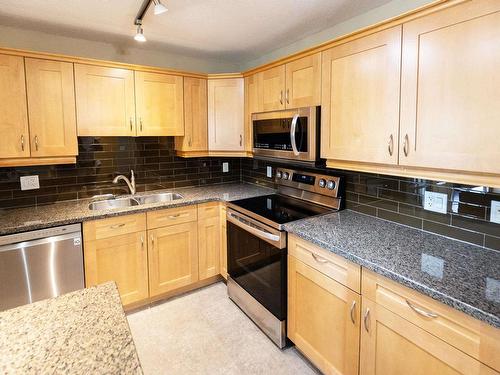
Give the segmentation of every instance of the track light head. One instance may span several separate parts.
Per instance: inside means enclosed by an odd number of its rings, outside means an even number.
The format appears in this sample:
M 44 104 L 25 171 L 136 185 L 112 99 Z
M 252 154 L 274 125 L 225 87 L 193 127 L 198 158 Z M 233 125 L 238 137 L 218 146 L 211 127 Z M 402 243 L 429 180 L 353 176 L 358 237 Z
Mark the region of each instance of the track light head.
M 154 4 L 154 15 L 158 15 L 167 12 L 168 10 L 161 2 L 161 0 L 153 0 Z
M 140 20 L 136 22 L 137 26 L 137 31 L 135 36 L 134 37 L 135 40 L 139 42 L 146 42 L 146 38 L 144 35 L 142 26 L 142 22 Z

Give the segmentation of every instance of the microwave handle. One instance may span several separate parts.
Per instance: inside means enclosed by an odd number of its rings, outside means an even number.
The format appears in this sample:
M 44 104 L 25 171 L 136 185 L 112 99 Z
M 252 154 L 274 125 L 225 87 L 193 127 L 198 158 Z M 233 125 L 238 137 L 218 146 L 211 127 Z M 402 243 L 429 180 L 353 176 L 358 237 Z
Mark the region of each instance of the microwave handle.
M 298 118 L 299 120 L 299 115 L 297 114 L 296 113 L 293 117 L 290 129 L 290 136 L 292 149 L 295 156 L 297 156 L 299 155 L 299 151 L 297 148 L 295 135 L 297 124 Z

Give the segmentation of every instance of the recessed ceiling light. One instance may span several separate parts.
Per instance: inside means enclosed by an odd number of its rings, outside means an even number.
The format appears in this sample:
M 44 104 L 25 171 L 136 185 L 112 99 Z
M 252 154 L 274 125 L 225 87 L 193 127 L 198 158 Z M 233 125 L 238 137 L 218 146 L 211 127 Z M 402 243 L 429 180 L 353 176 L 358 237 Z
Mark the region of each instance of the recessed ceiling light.
M 155 4 L 154 9 L 154 15 L 158 15 L 167 12 L 168 10 L 161 2 L 160 0 L 153 0 L 154 4 Z
M 142 26 L 141 22 L 138 22 L 137 25 L 137 31 L 135 36 L 134 37 L 135 40 L 139 42 L 146 42 L 146 38 L 144 35 Z

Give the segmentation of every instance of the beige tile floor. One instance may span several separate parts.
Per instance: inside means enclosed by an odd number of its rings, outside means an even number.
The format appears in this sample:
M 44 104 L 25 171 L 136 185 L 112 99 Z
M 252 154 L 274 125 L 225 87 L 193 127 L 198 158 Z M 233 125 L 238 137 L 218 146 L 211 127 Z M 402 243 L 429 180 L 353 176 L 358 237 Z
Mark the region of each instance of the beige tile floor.
M 128 320 L 145 375 L 162 374 L 263 374 L 281 375 L 288 374 L 314 375 L 318 373 L 292 348 L 280 351 L 228 297 L 225 284 L 218 283 L 168 301 L 162 304 L 128 315 Z

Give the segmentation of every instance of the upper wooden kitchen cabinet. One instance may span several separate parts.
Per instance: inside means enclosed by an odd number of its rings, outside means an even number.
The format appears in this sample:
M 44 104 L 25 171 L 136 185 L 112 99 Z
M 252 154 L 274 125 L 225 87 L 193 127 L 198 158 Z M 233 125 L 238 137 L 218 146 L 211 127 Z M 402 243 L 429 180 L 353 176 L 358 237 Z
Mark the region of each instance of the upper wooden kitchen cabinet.
M 311 106 L 317 106 L 321 104 L 321 53 L 316 54 L 304 57 L 283 65 L 272 68 L 262 72 L 262 111 L 268 111 Z
M 500 148 L 498 144 L 500 137 L 500 4 L 498 0 L 477 0 L 466 2 L 403 24 L 401 117 L 400 164 L 407 166 L 469 171 L 477 173 L 500 174 Z
M 181 76 L 135 71 L 135 78 L 136 116 L 137 122 L 137 136 L 184 136 L 183 77 Z
M 129 136 L 136 135 L 135 97 L 134 86 L 134 72 L 131 70 L 80 64 L 75 64 L 75 87 L 77 108 L 78 136 Z
M 35 157 L 45 157 L 72 156 L 78 153 L 76 130 L 75 99 L 74 92 L 73 63 L 26 58 L 25 60 L 28 109 L 31 147 L 31 155 Z
M 198 156 L 200 152 L 207 152 L 208 148 L 208 130 L 207 83 L 206 79 L 188 77 L 184 77 L 184 137 L 175 137 L 175 148 L 181 156 L 188 156 L 191 154 Z
M 244 143 L 244 83 L 243 78 L 226 78 L 222 79 L 208 79 L 208 145 L 210 153 L 214 155 L 218 153 L 222 155 L 237 152 L 243 153 L 245 148 Z
M 27 105 L 24 63 L 24 58 L 19 56 L 0 55 L 0 114 L 0 131 L 2 135 L 0 138 L 0 158 L 22 158 L 30 156 L 30 139 L 28 127 Z
M 322 53 L 322 133 L 321 156 L 331 161 L 335 160 L 391 164 L 398 164 L 398 145 L 401 43 L 401 26 L 397 26 L 334 47 Z

